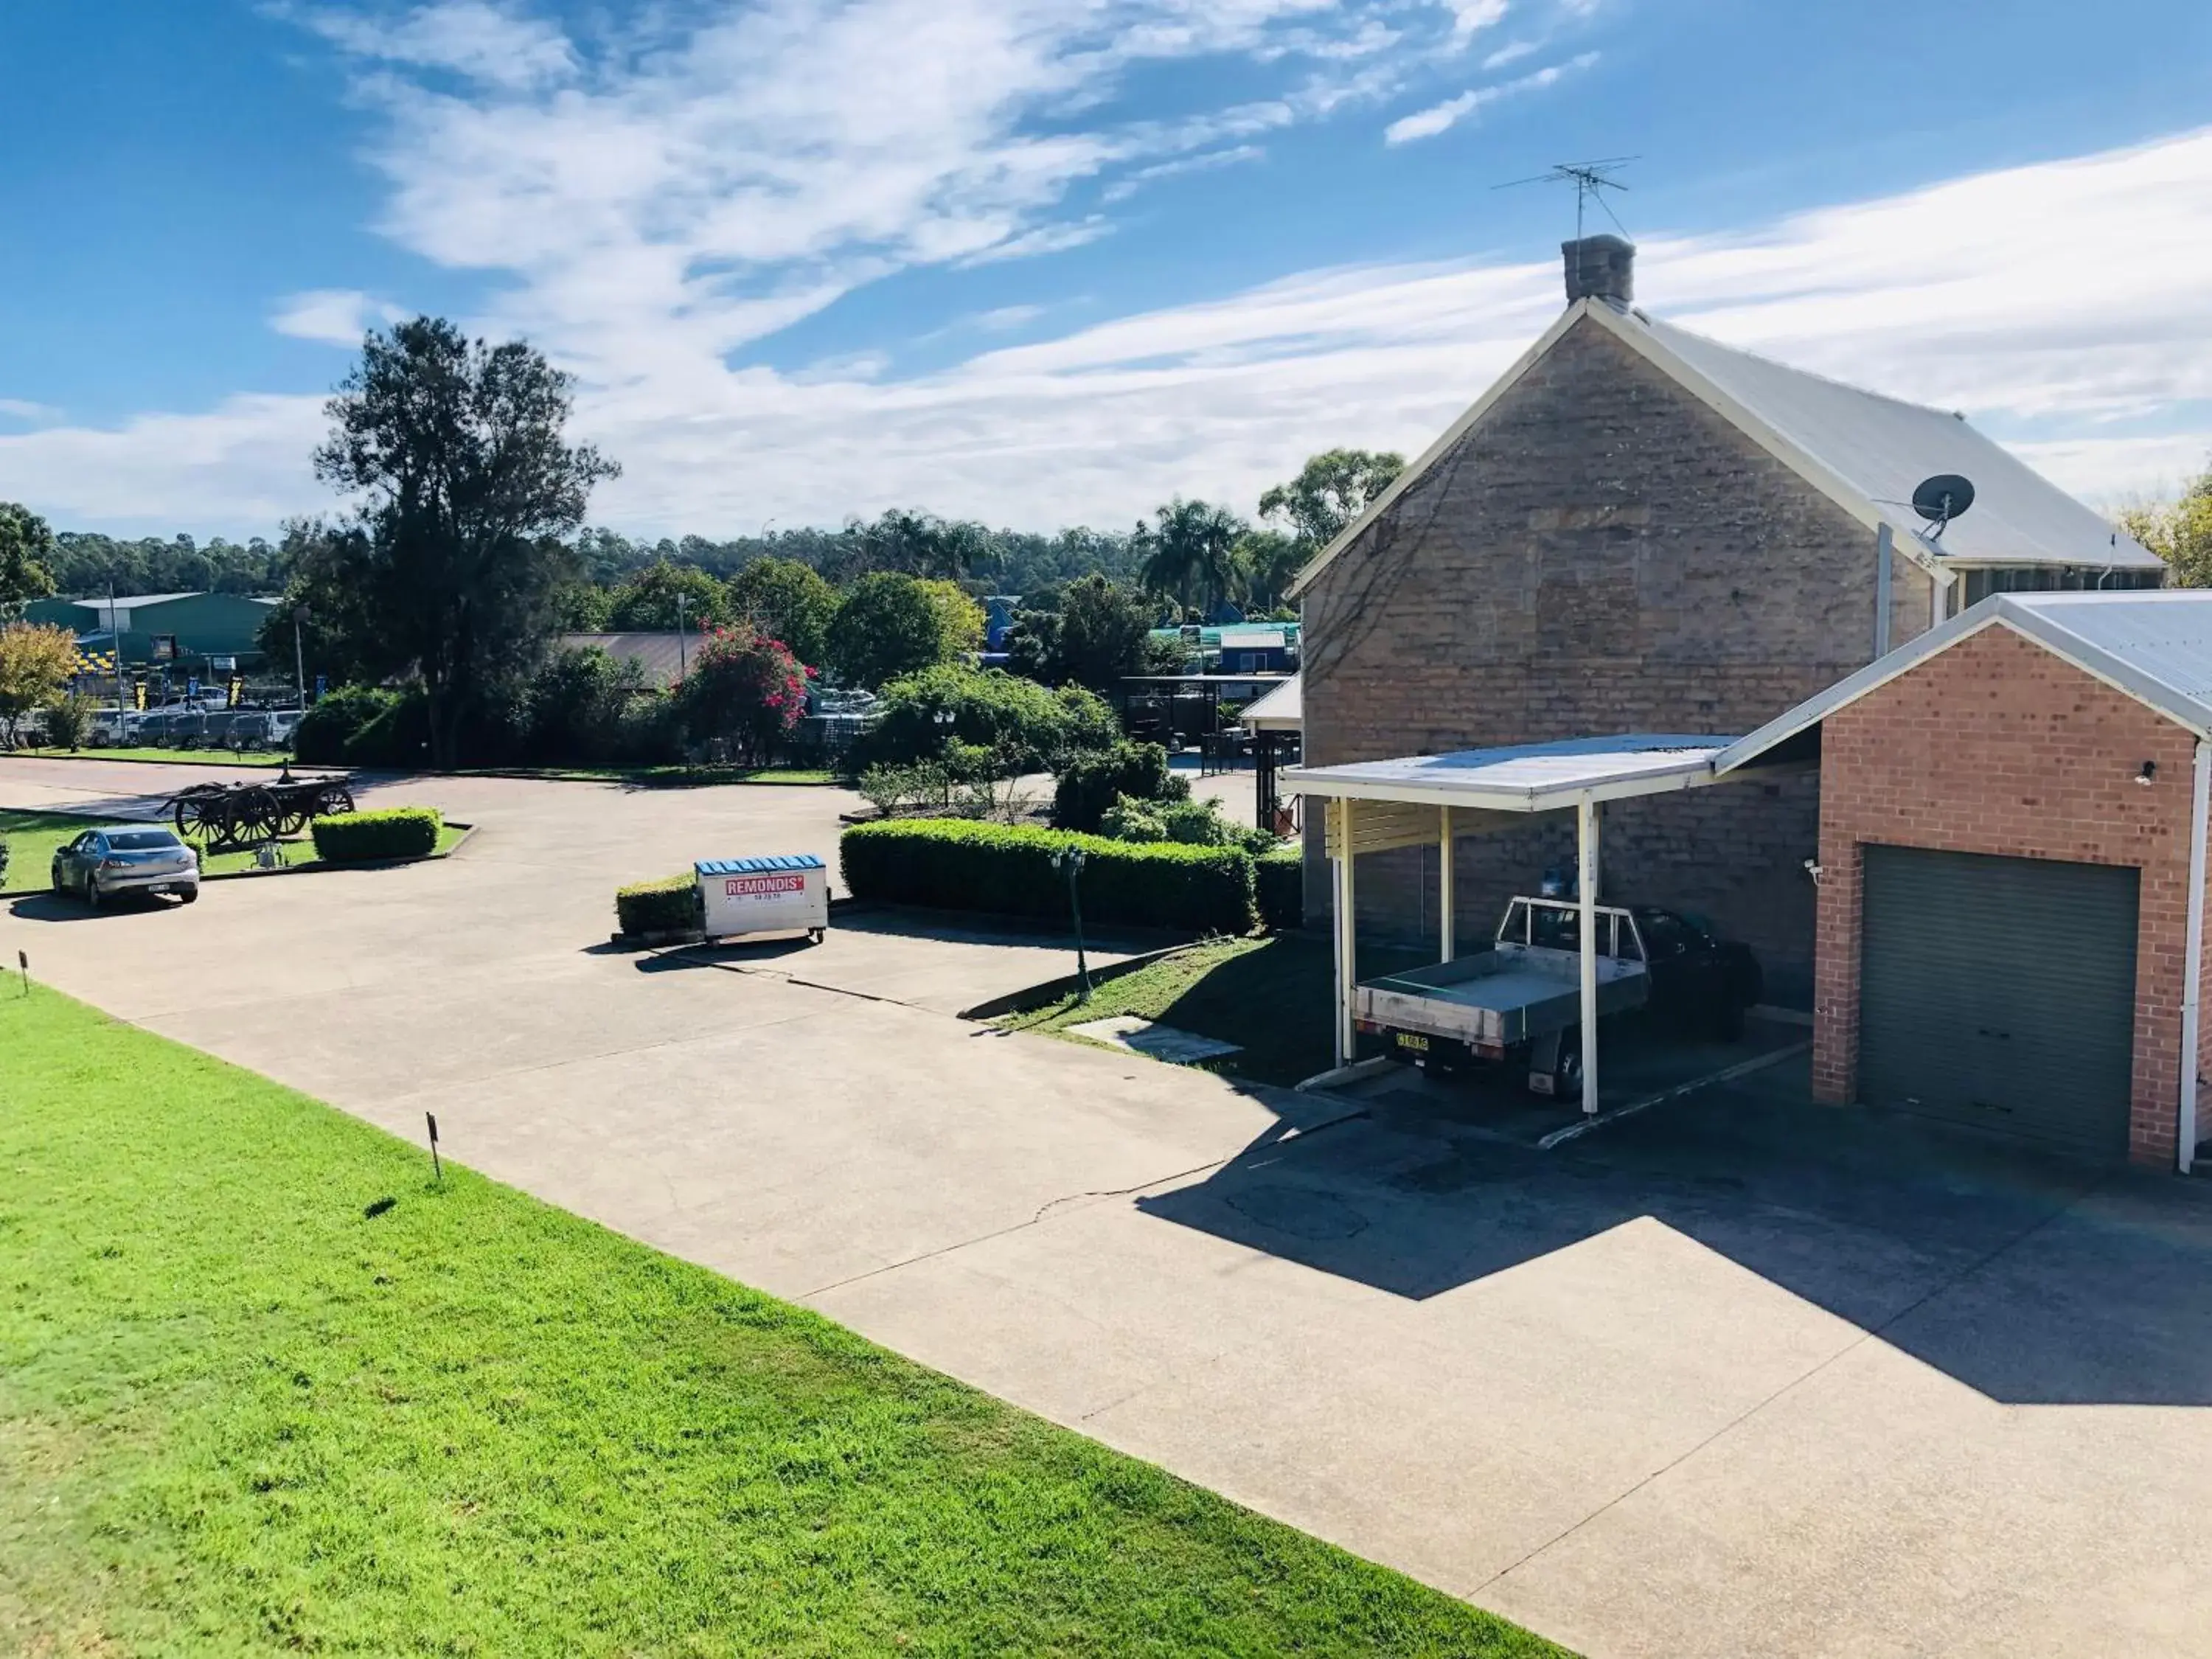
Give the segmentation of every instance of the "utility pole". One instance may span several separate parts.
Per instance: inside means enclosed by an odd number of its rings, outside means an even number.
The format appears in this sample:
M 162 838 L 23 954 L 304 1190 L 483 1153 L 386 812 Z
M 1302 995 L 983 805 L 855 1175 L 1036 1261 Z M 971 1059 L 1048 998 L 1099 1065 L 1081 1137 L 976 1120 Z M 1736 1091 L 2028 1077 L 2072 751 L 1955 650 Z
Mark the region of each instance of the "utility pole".
M 688 671 L 685 632 L 685 596 L 680 589 L 676 595 L 679 655 L 679 681 L 688 676 Z
M 120 747 L 124 742 L 125 709 L 120 642 L 117 627 L 117 617 L 113 582 L 111 577 L 108 585 L 108 613 L 112 667 L 115 681 L 118 719 L 115 742 Z
M 310 613 L 305 605 L 295 607 L 294 620 L 295 643 L 295 680 L 298 706 L 304 714 L 306 707 L 305 701 L 304 659 L 301 626 Z

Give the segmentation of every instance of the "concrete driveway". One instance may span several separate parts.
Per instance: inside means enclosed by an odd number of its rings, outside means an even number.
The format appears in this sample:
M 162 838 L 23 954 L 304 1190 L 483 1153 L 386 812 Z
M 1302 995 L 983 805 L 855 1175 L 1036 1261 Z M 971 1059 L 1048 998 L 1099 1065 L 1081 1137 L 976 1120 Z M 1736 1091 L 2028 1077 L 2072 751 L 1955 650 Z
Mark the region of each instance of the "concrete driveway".
M 1067 953 L 1036 937 L 841 927 L 823 948 L 635 957 L 605 951 L 611 886 L 712 854 L 834 849 L 837 792 L 758 787 L 672 793 L 495 780 L 419 780 L 378 787 L 379 799 L 429 799 L 485 827 L 458 857 L 433 866 L 221 884 L 197 906 L 84 919 L 45 899 L 0 909 L 0 951 L 27 948 L 42 976 L 117 1013 L 296 1085 L 412 1139 L 434 1109 L 453 1156 L 649 1242 L 797 1300 L 995 1393 L 1595 1654 L 2204 1654 L 2212 1625 L 2212 1187 L 2146 1176 L 2100 1176 L 1918 1130 L 1802 1107 L 1803 1073 L 1785 1066 L 1544 1155 L 1486 1139 L 1444 1113 L 1280 1095 L 1096 1049 L 978 1031 L 948 1011 L 1067 968 Z M 149 786 L 139 768 L 0 760 L 0 805 L 51 805 Z

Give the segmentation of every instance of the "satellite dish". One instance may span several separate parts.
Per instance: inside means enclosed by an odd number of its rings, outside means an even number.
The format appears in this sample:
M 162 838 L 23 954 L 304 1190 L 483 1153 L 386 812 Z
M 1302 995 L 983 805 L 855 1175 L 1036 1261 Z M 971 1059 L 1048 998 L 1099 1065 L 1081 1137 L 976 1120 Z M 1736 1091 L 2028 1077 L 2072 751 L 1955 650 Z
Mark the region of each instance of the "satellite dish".
M 1964 514 L 1974 503 L 1975 491 L 1971 481 L 1962 476 L 1948 474 L 1929 477 L 1914 489 L 1911 505 L 1921 517 L 1936 526 L 1932 536 L 1939 538 L 1949 521 Z

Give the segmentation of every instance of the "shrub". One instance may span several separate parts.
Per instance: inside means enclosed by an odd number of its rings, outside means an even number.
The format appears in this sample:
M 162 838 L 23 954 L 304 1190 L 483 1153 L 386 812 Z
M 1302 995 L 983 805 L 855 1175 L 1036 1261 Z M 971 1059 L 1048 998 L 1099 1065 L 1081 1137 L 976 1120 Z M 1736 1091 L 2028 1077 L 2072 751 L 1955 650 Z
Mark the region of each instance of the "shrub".
M 620 932 L 631 935 L 697 931 L 703 924 L 695 875 L 685 873 L 623 887 L 616 894 L 616 909 Z
M 973 612 L 973 633 L 981 640 L 981 609 L 949 584 L 927 582 L 903 573 L 878 570 L 861 576 L 846 590 L 828 624 L 825 653 L 842 684 L 870 689 L 938 664 L 947 663 L 972 646 L 968 640 L 970 619 L 951 602 L 957 599 Z
M 532 675 L 521 696 L 522 752 L 530 761 L 548 764 L 591 765 L 623 760 L 631 704 L 646 696 L 642 672 L 634 661 L 617 662 L 600 648 L 588 647 L 556 649 Z
M 850 762 L 854 767 L 915 765 L 942 757 L 948 742 L 981 750 L 998 775 L 1053 767 L 1074 753 L 1110 745 L 1119 735 L 1113 713 L 1098 697 L 1079 686 L 1055 692 L 1030 679 L 1000 672 L 943 664 L 896 679 L 884 688 L 873 722 L 854 745 Z M 972 781 L 976 769 L 966 768 Z
M 1055 787 L 1053 819 L 1057 828 L 1084 832 L 1097 831 L 1104 813 L 1123 796 L 1142 803 L 1183 800 L 1189 796 L 1189 782 L 1170 771 L 1166 750 L 1159 744 L 1119 741 L 1110 747 L 1072 756 L 1060 768 Z
M 1253 860 L 1239 848 L 1134 844 L 1036 829 L 946 819 L 912 819 L 861 824 L 846 830 L 840 843 L 842 873 L 847 890 L 861 899 L 1060 920 L 1068 915 L 1068 873 L 1050 862 L 1054 850 L 1079 845 L 1087 855 L 1079 885 L 1086 922 L 1234 933 L 1249 933 L 1255 921 Z
M 45 738 L 48 744 L 74 751 L 81 748 L 88 732 L 96 708 L 94 699 L 74 692 L 45 710 Z
M 426 857 L 435 851 L 441 824 L 441 813 L 433 807 L 400 807 L 316 817 L 309 826 L 318 857 L 332 864 Z
M 1304 921 L 1304 856 L 1301 849 L 1291 845 L 1255 859 L 1256 900 L 1263 927 L 1274 930 L 1301 927 Z
M 782 642 L 756 634 L 747 623 L 716 629 L 698 649 L 675 694 L 676 708 L 686 734 L 696 743 L 720 739 L 728 744 L 732 758 L 744 765 L 764 765 L 805 713 L 807 679 L 813 671 L 802 665 Z
M 329 694 L 312 706 L 301 720 L 295 738 L 295 756 L 304 763 L 404 767 L 422 764 L 429 745 L 427 705 L 418 687 L 402 691 L 365 686 L 348 686 Z

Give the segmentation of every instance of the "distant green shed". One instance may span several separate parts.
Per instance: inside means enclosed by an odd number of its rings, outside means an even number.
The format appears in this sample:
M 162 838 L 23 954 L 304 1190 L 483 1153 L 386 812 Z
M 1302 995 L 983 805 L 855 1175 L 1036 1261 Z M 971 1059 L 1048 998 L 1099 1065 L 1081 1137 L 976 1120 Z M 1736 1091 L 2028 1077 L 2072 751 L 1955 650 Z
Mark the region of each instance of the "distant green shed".
M 191 669 L 205 669 L 212 659 L 233 659 L 240 670 L 260 665 L 258 633 L 275 601 L 265 598 L 215 592 L 188 592 L 88 599 L 39 600 L 26 608 L 27 619 L 71 628 L 79 636 L 114 635 L 125 665 L 134 665 L 173 662 Z

